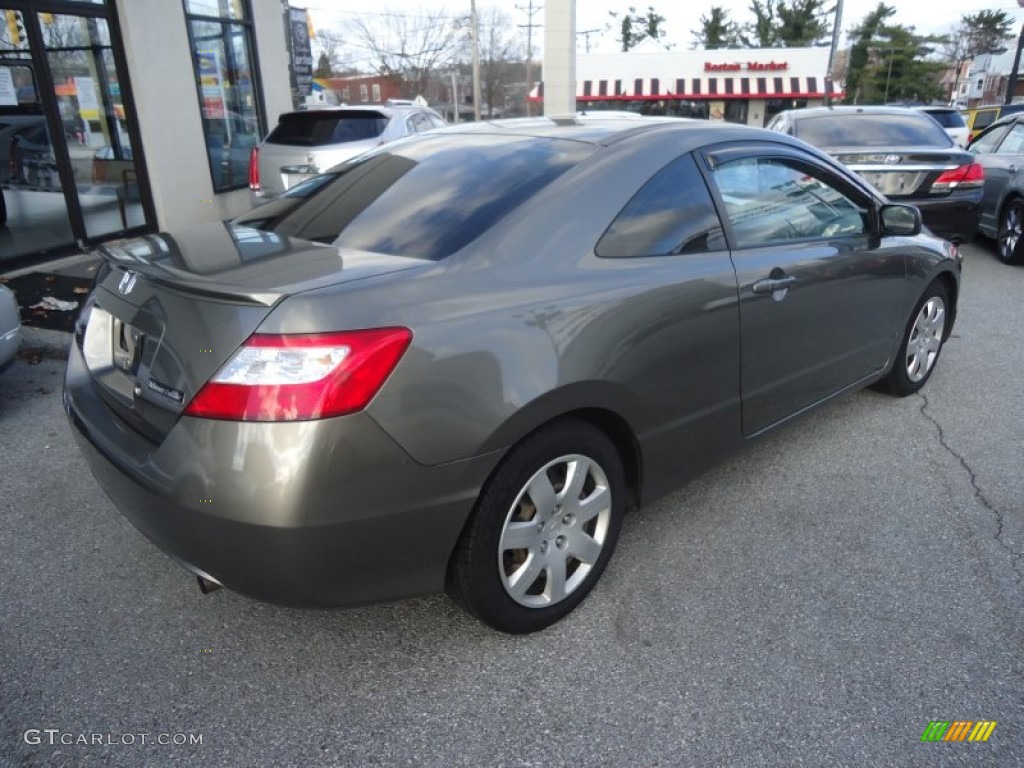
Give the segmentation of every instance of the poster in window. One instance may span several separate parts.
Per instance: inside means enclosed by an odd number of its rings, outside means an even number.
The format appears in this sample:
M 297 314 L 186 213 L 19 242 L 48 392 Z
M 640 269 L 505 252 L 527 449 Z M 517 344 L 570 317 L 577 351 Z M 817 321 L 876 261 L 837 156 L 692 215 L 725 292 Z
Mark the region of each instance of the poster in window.
M 199 67 L 203 112 L 203 116 L 208 119 L 222 119 L 225 114 L 225 96 L 219 52 L 215 50 L 205 50 L 196 52 L 196 57 Z
M 289 12 L 290 38 L 292 65 L 292 87 L 297 94 L 302 97 L 310 95 L 312 91 L 313 71 L 313 62 L 307 12 L 303 9 L 290 8 Z
M 5 106 L 18 106 L 17 91 L 14 82 L 12 73 L 9 68 L 0 68 L 0 105 Z

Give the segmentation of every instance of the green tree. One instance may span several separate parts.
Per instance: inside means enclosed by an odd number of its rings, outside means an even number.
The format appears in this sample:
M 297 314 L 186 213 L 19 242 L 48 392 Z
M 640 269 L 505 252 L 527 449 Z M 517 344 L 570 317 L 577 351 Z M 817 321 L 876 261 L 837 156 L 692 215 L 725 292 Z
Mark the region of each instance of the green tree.
M 326 52 L 321 52 L 314 73 L 314 78 L 328 78 L 332 76 L 333 72 L 330 59 Z
M 886 21 L 896 13 L 896 8 L 881 3 L 858 24 L 850 30 L 851 45 L 845 81 L 846 101 L 853 103 L 862 103 L 861 92 L 865 71 L 871 61 L 871 53 L 875 39 L 885 25 Z
M 725 48 L 740 47 L 739 26 L 732 21 L 727 10 L 719 6 L 713 6 L 710 10 L 710 15 L 700 17 L 701 29 L 690 31 L 694 38 L 694 47 L 710 50 Z
M 830 28 L 828 19 L 832 8 L 826 8 L 826 0 L 753 0 L 749 9 L 754 15 L 754 21 L 746 25 L 742 41 L 748 47 L 802 47 L 824 44 Z
M 898 101 L 919 101 L 928 102 L 943 96 L 939 78 L 946 65 L 932 57 L 942 37 L 916 35 L 913 28 L 899 25 L 881 27 L 870 52 L 870 62 L 865 69 L 861 86 L 861 98 L 864 103 L 884 103 Z
M 645 13 L 638 13 L 635 6 L 630 6 L 627 13 L 609 12 L 614 22 L 618 24 L 620 37 L 617 38 L 624 52 L 630 50 L 647 37 L 657 40 L 665 36 L 665 31 L 661 28 L 666 18 L 657 13 L 653 6 L 649 6 Z
M 986 53 L 991 53 L 1008 47 L 1008 43 L 1013 34 L 1014 21 L 1004 11 L 983 10 L 973 14 L 964 14 L 961 18 L 960 28 L 967 45 L 966 51 L 971 57 Z

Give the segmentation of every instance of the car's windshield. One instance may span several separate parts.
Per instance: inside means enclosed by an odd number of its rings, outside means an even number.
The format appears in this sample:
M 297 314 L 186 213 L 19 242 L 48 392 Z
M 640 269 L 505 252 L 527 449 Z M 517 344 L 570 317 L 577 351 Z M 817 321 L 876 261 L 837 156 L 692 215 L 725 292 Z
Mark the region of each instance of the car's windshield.
M 833 114 L 801 118 L 795 121 L 795 132 L 798 137 L 816 146 L 823 147 L 858 146 L 881 147 L 914 146 L 951 147 L 953 142 L 936 122 L 919 113 L 905 114 L 870 114 L 850 112 L 837 112 Z
M 956 110 L 924 110 L 925 114 L 929 115 L 941 125 L 947 128 L 962 128 L 966 125 L 961 115 Z
M 492 134 L 425 134 L 415 139 L 398 142 L 338 166 L 300 191 L 306 198 L 275 209 L 273 218 L 264 217 L 259 208 L 242 218 L 252 225 L 282 234 L 368 251 L 438 260 L 459 250 L 593 151 L 593 145 L 570 141 Z
M 278 124 L 268 136 L 267 141 L 274 144 L 301 146 L 319 146 L 373 139 L 381 135 L 388 124 L 388 118 L 377 111 L 324 111 L 283 114 Z

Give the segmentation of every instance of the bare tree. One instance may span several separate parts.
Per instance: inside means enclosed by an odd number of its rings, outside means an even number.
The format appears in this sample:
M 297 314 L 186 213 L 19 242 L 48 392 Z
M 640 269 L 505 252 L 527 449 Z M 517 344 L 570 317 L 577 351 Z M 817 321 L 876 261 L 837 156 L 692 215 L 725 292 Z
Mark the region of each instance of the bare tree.
M 483 104 L 487 109 L 487 117 L 493 117 L 495 107 L 504 108 L 505 92 L 508 86 L 521 78 L 518 72 L 523 51 L 523 46 L 512 20 L 508 15 L 495 8 L 491 8 L 480 14 L 481 87 Z
M 401 84 L 406 96 L 413 97 L 427 92 L 430 80 L 437 69 L 450 66 L 458 54 L 463 41 L 461 32 L 465 26 L 465 20 L 450 16 L 446 11 L 424 10 L 401 13 L 384 10 L 376 17 L 355 16 L 346 24 L 347 44 L 359 58 L 368 60 L 377 73 L 390 78 Z

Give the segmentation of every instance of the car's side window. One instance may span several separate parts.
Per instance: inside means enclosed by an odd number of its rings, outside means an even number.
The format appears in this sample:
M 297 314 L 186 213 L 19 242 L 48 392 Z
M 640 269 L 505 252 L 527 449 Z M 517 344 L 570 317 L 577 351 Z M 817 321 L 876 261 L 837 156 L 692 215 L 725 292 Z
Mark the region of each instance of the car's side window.
M 719 164 L 714 170 L 713 179 L 721 194 L 737 248 L 754 247 L 774 242 L 827 238 L 865 234 L 868 230 L 867 211 L 837 188 L 830 179 L 814 174 L 811 169 L 798 161 L 785 158 L 743 158 Z
M 1019 154 L 1024 153 L 1024 125 L 1017 123 L 1011 129 L 996 151 L 997 154 Z
M 969 150 L 974 153 L 985 154 L 994 152 L 996 147 L 1001 139 L 1006 133 L 1007 127 L 1005 124 L 1000 126 L 995 126 L 979 136 L 970 144 Z
M 611 224 L 597 244 L 596 254 L 605 258 L 622 258 L 702 253 L 726 249 L 721 223 L 707 188 L 692 156 L 687 154 L 671 162 L 655 174 L 631 199 Z

